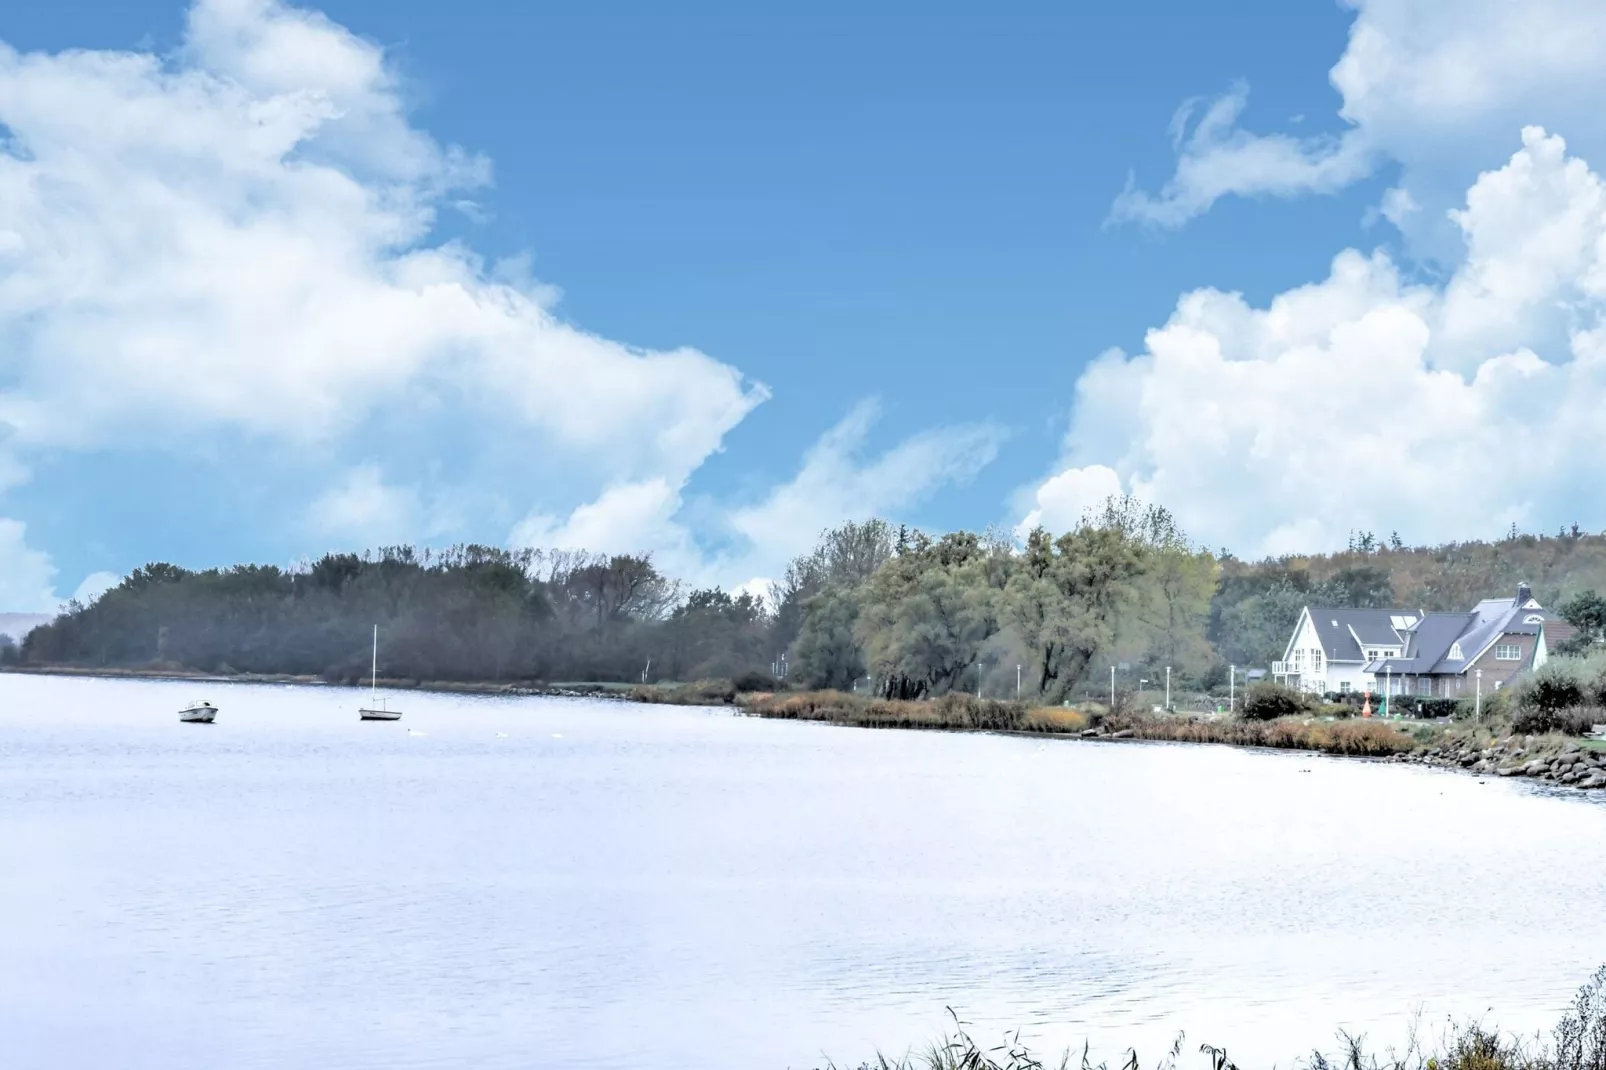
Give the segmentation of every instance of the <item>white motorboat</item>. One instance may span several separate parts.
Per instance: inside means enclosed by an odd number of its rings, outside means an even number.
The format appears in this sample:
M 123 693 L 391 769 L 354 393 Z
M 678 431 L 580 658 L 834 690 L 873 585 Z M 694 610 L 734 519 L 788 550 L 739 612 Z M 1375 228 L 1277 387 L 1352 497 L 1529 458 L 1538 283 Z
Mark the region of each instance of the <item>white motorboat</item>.
M 371 696 L 369 705 L 359 710 L 360 720 L 371 721 L 395 721 L 401 719 L 402 712 L 388 710 L 386 701 L 377 697 L 377 624 L 374 631 L 371 684 Z
M 179 713 L 180 721 L 186 723 L 201 723 L 212 724 L 219 710 L 205 699 L 192 703 L 182 709 Z

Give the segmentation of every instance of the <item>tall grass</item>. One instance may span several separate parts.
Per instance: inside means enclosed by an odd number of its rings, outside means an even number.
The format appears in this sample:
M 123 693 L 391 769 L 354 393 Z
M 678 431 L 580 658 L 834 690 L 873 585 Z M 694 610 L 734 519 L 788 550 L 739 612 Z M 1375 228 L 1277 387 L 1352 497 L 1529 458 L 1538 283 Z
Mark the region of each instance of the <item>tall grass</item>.
M 1528 1042 L 1475 1021 L 1448 1025 L 1436 1042 L 1425 1044 L 1414 1029 L 1403 1049 L 1380 1053 L 1366 1049 L 1364 1038 L 1338 1031 L 1339 1050 L 1329 1054 L 1315 1048 L 1302 1064 L 1309 1070 L 1606 1070 L 1606 969 L 1604 965 L 1578 990 L 1570 1007 L 1550 1035 Z M 1068 1051 L 1050 1064 L 1032 1053 L 1015 1034 L 990 1047 L 977 1042 L 954 1015 L 954 1031 L 921 1051 L 893 1059 L 878 1054 L 872 1061 L 857 1063 L 857 1070 L 1047 1070 L 1051 1066 L 1066 1070 L 1110 1070 L 1106 1063 L 1093 1064 L 1085 1046 L 1076 1061 Z M 1198 1051 L 1205 1070 L 1239 1070 L 1225 1049 L 1205 1044 Z M 1185 1040 L 1179 1035 L 1172 1047 L 1155 1065 L 1155 1070 L 1179 1070 Z M 1137 1050 L 1128 1049 L 1119 1070 L 1142 1070 Z M 826 1063 L 827 1070 L 847 1070 L 833 1062 Z

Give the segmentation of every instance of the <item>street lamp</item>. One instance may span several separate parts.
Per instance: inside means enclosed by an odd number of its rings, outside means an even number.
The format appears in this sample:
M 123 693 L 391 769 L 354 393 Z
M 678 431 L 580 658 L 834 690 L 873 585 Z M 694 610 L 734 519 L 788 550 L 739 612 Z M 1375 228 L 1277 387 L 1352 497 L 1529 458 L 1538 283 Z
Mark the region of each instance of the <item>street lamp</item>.
M 1475 722 L 1481 723 L 1481 683 L 1482 669 L 1475 669 L 1476 692 L 1475 703 Z
M 1236 665 L 1230 665 L 1229 692 L 1229 716 L 1235 711 L 1235 683 Z
M 1171 708 L 1171 667 L 1167 665 L 1166 672 L 1165 709 L 1169 712 Z

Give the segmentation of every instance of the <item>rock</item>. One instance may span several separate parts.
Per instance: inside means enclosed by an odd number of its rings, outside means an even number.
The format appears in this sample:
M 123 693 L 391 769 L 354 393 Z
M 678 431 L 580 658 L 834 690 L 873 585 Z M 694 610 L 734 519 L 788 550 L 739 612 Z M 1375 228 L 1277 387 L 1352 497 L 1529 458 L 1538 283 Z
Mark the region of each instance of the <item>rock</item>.
M 1497 775 L 1503 777 L 1508 777 L 1521 775 L 1521 771 L 1517 768 L 1510 766 L 1501 766 L 1496 771 Z
M 1090 728 L 1082 731 L 1079 735 L 1083 738 L 1091 738 L 1101 735 L 1101 730 L 1096 728 Z
M 1597 771 L 1591 774 L 1579 782 L 1579 787 L 1589 789 L 1597 789 L 1606 787 L 1606 774 Z
M 1567 755 L 1580 753 L 1581 748 L 1578 743 L 1569 741 L 1562 747 L 1562 753 Z
M 1124 739 L 1131 738 L 1135 735 L 1132 729 L 1122 729 L 1110 734 L 1110 738 L 1115 739 Z
M 1464 754 L 1458 760 L 1458 764 L 1463 767 L 1471 767 L 1478 763 L 1479 757 L 1474 754 Z
M 1537 759 L 1529 762 L 1525 765 L 1521 767 L 1520 774 L 1527 776 L 1538 776 L 1549 771 L 1548 765 L 1542 760 Z
M 1583 779 L 1583 775 L 1576 771 L 1569 771 L 1560 775 L 1559 779 L 1561 783 L 1568 784 L 1576 783 Z

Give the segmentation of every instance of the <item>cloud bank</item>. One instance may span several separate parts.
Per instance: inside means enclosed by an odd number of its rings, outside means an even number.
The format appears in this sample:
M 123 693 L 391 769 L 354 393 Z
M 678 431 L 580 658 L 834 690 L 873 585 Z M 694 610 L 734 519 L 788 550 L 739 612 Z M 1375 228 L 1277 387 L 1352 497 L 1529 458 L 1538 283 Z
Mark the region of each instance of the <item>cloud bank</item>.
M 1063 467 L 1032 492 L 1027 521 L 1067 527 L 1091 499 L 1117 488 L 1171 506 L 1197 537 L 1242 553 L 1269 554 L 1342 546 L 1350 530 L 1399 531 L 1410 541 L 1499 536 L 1508 526 L 1577 520 L 1598 528 L 1606 517 L 1592 490 L 1606 478 L 1606 455 L 1594 447 L 1606 397 L 1606 183 L 1557 136 L 1530 126 L 1505 165 L 1480 175 L 1448 218 L 1463 240 L 1459 267 L 1440 285 L 1411 281 L 1385 252 L 1342 251 L 1323 280 L 1282 293 L 1261 309 L 1236 294 L 1205 288 L 1182 296 L 1168 322 L 1148 333 L 1143 353 L 1106 353 L 1080 377 Z

